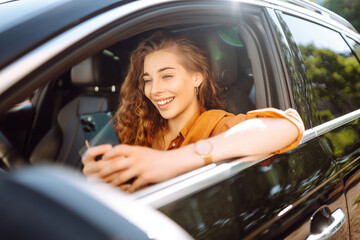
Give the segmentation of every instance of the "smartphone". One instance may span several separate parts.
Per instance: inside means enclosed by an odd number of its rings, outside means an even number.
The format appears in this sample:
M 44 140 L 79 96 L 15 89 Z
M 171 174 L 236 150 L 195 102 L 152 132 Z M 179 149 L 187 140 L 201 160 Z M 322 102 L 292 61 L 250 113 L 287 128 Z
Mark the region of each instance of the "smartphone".
M 81 127 L 85 137 L 88 141 L 90 147 L 99 145 L 104 144 L 109 144 L 113 145 L 121 144 L 117 136 L 112 120 L 112 116 L 110 112 L 98 112 L 100 113 L 86 114 L 81 116 L 80 121 Z M 88 147 L 83 147 L 79 152 L 82 157 L 85 153 Z M 131 179 L 124 183 L 126 184 L 130 184 L 136 179 Z M 102 156 L 101 154 L 94 159 L 96 160 L 100 160 Z
M 88 142 L 90 147 L 99 145 L 104 144 L 110 144 L 114 146 L 121 143 L 118 138 L 113 124 L 112 117 L 110 112 L 100 112 L 98 113 L 87 114 L 80 116 L 80 124 L 85 138 Z

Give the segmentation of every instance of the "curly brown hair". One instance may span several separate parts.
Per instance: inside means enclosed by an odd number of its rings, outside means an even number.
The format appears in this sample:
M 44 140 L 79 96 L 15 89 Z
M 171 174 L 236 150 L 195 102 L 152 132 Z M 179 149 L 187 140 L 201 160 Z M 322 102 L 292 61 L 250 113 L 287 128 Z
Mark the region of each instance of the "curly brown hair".
M 200 72 L 203 76 L 204 80 L 199 88 L 198 100 L 201 111 L 212 109 L 220 109 L 224 107 L 219 95 L 220 91 L 206 53 L 194 42 L 187 37 L 163 32 L 156 32 L 148 38 L 142 41 L 132 53 L 130 59 L 130 64 L 128 72 L 120 91 L 120 104 L 115 116 L 117 122 L 115 127 L 121 143 L 152 147 L 152 143 L 156 136 L 163 133 L 167 124 L 167 120 L 163 118 L 150 100 L 145 96 L 143 75 L 144 65 L 144 60 L 147 55 L 156 51 L 171 48 L 175 48 L 181 57 L 182 61 L 181 63 L 186 70 L 190 72 Z

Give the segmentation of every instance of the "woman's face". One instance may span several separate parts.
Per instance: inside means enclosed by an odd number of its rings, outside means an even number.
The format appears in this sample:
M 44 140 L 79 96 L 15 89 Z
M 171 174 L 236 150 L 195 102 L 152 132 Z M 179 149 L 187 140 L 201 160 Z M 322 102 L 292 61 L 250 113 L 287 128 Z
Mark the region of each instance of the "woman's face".
M 195 89 L 197 87 L 202 83 L 202 75 L 199 73 L 192 73 L 187 71 L 180 63 L 180 58 L 177 53 L 177 52 L 171 49 L 165 49 L 163 50 L 156 51 L 146 56 L 144 62 L 144 77 L 143 77 L 145 85 L 144 89 L 146 97 L 153 103 L 160 113 L 162 117 L 169 120 L 174 119 L 190 119 L 199 107 Z

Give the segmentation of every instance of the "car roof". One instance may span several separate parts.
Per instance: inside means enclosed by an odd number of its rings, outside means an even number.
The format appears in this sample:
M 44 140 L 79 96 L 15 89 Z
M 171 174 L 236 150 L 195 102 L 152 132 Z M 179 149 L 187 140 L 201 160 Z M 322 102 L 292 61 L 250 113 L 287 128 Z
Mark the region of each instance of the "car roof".
M 1 18 L 0 25 L 0 47 L 1 51 L 0 58 L 0 69 L 8 63 L 56 35 L 64 31 L 69 28 L 105 11 L 110 8 L 129 2 L 130 1 L 116 0 L 88 1 L 89 0 L 51 0 L 47 1 L 39 0 L 10 0 L 8 1 L 0 1 L 0 14 Z
M 0 14 L 1 18 L 0 25 L 0 47 L 1 51 L 0 58 L 0 69 L 4 68 L 8 64 L 57 35 L 85 21 L 110 9 L 131 2 L 135 0 L 105 0 L 99 1 L 77 0 L 50 0 L 46 1 L 42 0 L 0 0 Z M 292 4 L 311 10 L 319 14 L 324 15 L 351 29 L 356 32 L 349 22 L 337 15 L 317 5 L 305 0 L 254 0 L 254 2 L 265 3 L 281 6 L 285 3 Z

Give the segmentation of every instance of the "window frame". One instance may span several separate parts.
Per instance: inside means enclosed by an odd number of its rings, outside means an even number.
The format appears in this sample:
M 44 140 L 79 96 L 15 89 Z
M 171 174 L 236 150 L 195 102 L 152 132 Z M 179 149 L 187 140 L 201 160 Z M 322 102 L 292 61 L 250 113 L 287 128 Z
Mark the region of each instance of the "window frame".
M 97 16 L 67 31 L 20 59 L 9 67 L 15 67 L 25 63 L 43 51 L 47 51 L 64 39 L 73 35 L 77 31 L 81 32 L 70 41 L 58 46 L 42 60 L 31 65 L 32 69 L 23 69 L 22 74 L 10 88 L 1 95 L 1 99 L 8 98 L 7 102 L 0 105 L 0 111 L 4 109 L 19 96 L 23 96 L 51 80 L 56 78 L 80 61 L 122 40 L 156 27 L 188 23 L 207 23 L 213 21 L 220 24 L 233 23 L 240 24 L 244 13 L 251 19 L 253 26 L 260 27 L 265 23 L 264 8 L 265 4 L 256 5 L 239 2 L 240 7 L 236 8 L 232 2 L 213 2 L 209 3 L 199 2 L 169 2 L 160 4 L 156 4 L 149 8 L 137 6 L 140 4 L 130 3 L 137 7 L 135 11 L 127 5 L 108 11 L 114 13 L 126 8 L 125 13 L 110 20 L 106 19 L 99 23 L 95 21 L 103 16 Z M 269 81 L 275 77 L 271 76 L 275 71 L 269 64 L 272 54 L 268 52 L 270 48 L 266 41 L 266 30 L 261 27 L 256 33 L 252 32 L 248 34 L 248 39 L 258 40 L 255 36 L 262 36 L 261 40 L 255 43 L 249 56 L 257 76 L 253 75 L 256 88 L 256 99 L 259 103 L 256 107 L 263 107 L 272 106 L 273 98 Z M 202 181 L 205 185 L 198 185 L 198 189 L 210 186 L 214 183 L 230 177 L 245 168 L 257 163 L 257 161 L 249 163 L 233 162 L 229 163 L 225 162 L 202 168 L 181 176 L 155 188 L 149 188 L 151 193 L 157 194 L 158 189 L 168 191 L 168 186 L 180 183 L 188 188 L 190 193 L 196 191 L 194 187 L 186 185 L 186 180 L 193 177 Z M 91 29 L 84 32 L 79 31 L 94 23 Z M 258 55 L 257 62 L 252 61 L 251 55 Z M 239 13 L 229 17 L 229 13 Z M 26 75 L 29 70 L 32 74 Z M 16 92 L 15 97 L 11 94 Z M 266 47 L 262 46 L 264 42 Z
M 348 45 L 351 50 L 352 50 L 353 54 L 357 59 L 360 65 L 360 53 L 358 54 L 357 54 L 355 49 L 351 43 L 350 44 L 349 40 L 355 41 L 354 42 L 359 45 L 360 48 L 360 40 L 355 40 L 354 38 L 350 37 L 347 35 L 343 33 L 341 33 L 342 36 L 345 41 Z
M 142 203 L 158 208 L 205 188 L 210 187 L 218 182 L 229 178 L 245 169 L 266 159 L 256 159 L 252 162 L 246 162 L 247 158 L 243 158 L 238 161 L 232 161 L 233 159 L 216 164 L 212 164 L 179 176 L 167 181 L 150 187 L 132 194 L 134 198 Z M 276 94 L 279 93 L 283 94 L 283 91 L 278 92 L 274 92 L 274 82 L 276 78 L 274 75 L 274 67 L 280 61 L 275 59 L 274 52 L 270 52 L 271 46 L 266 40 L 270 31 L 264 29 L 269 25 L 266 21 L 265 11 L 263 7 L 247 5 L 249 12 L 245 11 L 243 6 L 240 11 L 251 15 L 251 23 L 253 27 L 257 28 L 256 31 L 247 29 L 247 33 L 242 32 L 242 37 L 246 38 L 247 43 L 252 42 L 251 46 L 247 45 L 249 50 L 248 55 L 253 66 L 254 80 L 256 87 L 256 108 L 271 107 L 278 107 L 279 103 Z M 205 22 L 214 21 L 214 16 L 207 12 L 208 20 L 203 19 Z M 192 22 L 197 21 L 195 16 L 191 18 Z M 190 18 L 189 12 L 187 12 L 187 17 Z M 240 23 L 231 21 L 231 23 Z M 257 62 L 253 62 L 255 58 Z
M 300 14 L 288 9 L 276 9 L 275 11 L 278 19 L 277 21 L 282 28 L 285 26 L 287 28 L 286 22 L 280 23 L 281 19 L 283 19 L 283 13 L 303 20 L 317 25 L 321 27 L 326 28 L 334 32 L 338 33 L 344 42 L 349 48 L 354 56 L 356 57 L 352 49 L 349 45 L 348 40 L 347 42 L 344 36 L 345 34 L 350 38 L 355 38 L 347 35 L 353 35 L 347 33 L 348 31 L 333 25 L 329 23 L 324 22 L 320 19 L 314 17 L 307 14 Z M 309 115 L 313 115 L 314 111 L 310 108 L 305 112 L 308 112 L 307 116 L 309 120 L 303 119 L 306 127 L 306 129 L 311 128 L 317 127 L 332 121 L 332 120 L 325 122 L 321 123 L 319 118 L 314 122 Z M 290 53 L 291 62 L 295 65 L 294 68 L 298 70 L 296 78 L 302 79 L 299 72 L 303 71 L 302 69 L 298 69 L 297 62 L 296 58 L 292 52 Z M 292 93 L 291 86 L 291 81 L 288 72 L 286 71 L 288 80 L 289 88 L 289 92 L 294 98 L 294 94 Z M 352 116 L 352 112 L 358 111 L 355 109 L 352 111 L 344 114 L 335 118 L 335 119 L 349 114 Z M 283 35 L 285 39 L 287 46 L 289 46 L 288 39 L 285 35 L 283 29 L 282 31 Z M 307 102 L 307 99 L 303 96 L 301 96 L 302 102 Z M 294 106 L 296 109 L 295 101 L 294 99 Z M 298 45 L 295 43 L 298 50 Z M 304 71 L 304 77 L 306 77 Z M 303 86 L 306 83 L 302 83 Z M 299 80 L 302 81 L 304 80 Z

